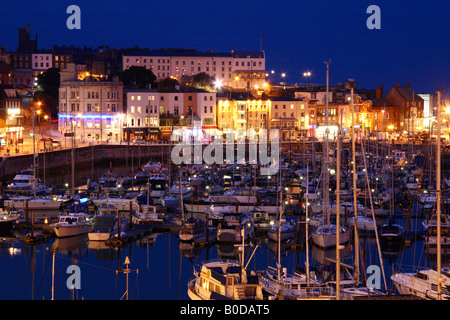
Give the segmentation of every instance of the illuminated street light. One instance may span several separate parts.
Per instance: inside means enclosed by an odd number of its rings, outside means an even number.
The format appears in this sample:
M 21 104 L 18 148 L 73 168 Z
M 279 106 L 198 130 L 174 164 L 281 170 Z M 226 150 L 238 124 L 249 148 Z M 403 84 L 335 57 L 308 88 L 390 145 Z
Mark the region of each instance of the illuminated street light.
M 221 88 L 223 83 L 222 84 L 222 80 L 219 79 L 215 81 L 214 85 L 217 91 L 218 90 Z

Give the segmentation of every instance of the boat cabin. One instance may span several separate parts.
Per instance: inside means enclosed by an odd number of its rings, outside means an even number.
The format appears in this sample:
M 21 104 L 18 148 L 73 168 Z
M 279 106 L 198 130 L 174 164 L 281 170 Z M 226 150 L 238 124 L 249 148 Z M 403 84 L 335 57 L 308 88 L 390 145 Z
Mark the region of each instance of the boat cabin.
M 59 223 L 70 224 L 68 225 L 75 224 L 85 223 L 86 221 L 85 215 L 79 214 L 68 214 L 70 215 L 66 215 L 60 216 L 59 221 Z
M 226 263 L 220 263 L 203 265 L 201 271 L 198 288 L 201 291 L 197 292 L 202 295 L 209 295 L 218 299 L 248 300 L 253 299 L 261 300 L 263 297 L 261 288 L 259 284 L 257 274 L 248 270 L 242 268 L 238 263 L 234 264 Z

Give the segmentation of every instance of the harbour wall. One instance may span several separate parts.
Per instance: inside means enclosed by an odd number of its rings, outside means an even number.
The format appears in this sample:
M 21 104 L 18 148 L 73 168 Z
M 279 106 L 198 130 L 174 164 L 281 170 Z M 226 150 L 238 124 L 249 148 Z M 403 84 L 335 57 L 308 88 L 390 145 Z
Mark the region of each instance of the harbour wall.
M 74 148 L 73 152 L 75 177 L 75 182 L 77 186 L 86 184 L 87 179 L 94 180 L 99 178 L 102 173 L 109 170 L 117 174 L 129 175 L 138 172 L 138 168 L 142 167 L 151 159 L 157 161 L 167 161 L 167 156 L 170 155 L 170 145 L 151 145 L 147 146 L 131 145 L 91 145 L 93 146 L 80 147 Z M 70 184 L 72 167 L 72 149 L 63 149 L 46 152 L 40 152 L 36 154 L 36 158 L 37 176 L 48 185 L 61 187 L 66 183 Z M 19 172 L 33 167 L 33 154 L 27 154 L 0 158 L 0 173 L 2 185 L 6 186 L 14 177 Z

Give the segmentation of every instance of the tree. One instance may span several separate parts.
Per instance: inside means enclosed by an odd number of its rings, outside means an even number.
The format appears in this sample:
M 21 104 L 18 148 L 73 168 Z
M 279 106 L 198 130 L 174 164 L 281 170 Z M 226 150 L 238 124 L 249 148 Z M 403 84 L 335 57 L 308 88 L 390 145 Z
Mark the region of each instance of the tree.
M 179 86 L 179 82 L 175 79 L 173 78 L 164 78 L 166 79 L 161 79 L 158 83 L 158 88 L 161 89 L 173 89 L 176 87 L 174 86 Z
M 42 110 L 45 114 L 49 114 L 53 117 L 57 117 L 58 112 L 58 108 L 60 80 L 60 68 L 50 68 L 37 76 L 37 86 L 34 94 L 33 101 L 42 101 Z
M 152 71 L 144 67 L 136 66 L 132 66 L 123 71 L 118 73 L 119 79 L 123 82 L 124 86 L 129 87 L 133 87 L 142 89 L 154 84 L 156 80 L 156 77 Z
M 215 79 L 206 73 L 204 71 L 193 76 L 191 85 L 195 87 L 202 88 L 209 90 L 214 87 L 214 83 Z

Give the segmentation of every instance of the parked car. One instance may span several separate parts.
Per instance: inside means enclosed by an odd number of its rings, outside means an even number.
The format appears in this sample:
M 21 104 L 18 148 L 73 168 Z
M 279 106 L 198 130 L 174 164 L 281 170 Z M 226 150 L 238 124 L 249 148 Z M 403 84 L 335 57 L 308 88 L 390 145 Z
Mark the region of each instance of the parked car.
M 146 144 L 146 140 L 137 138 L 138 139 L 135 139 L 133 140 L 133 144 Z

